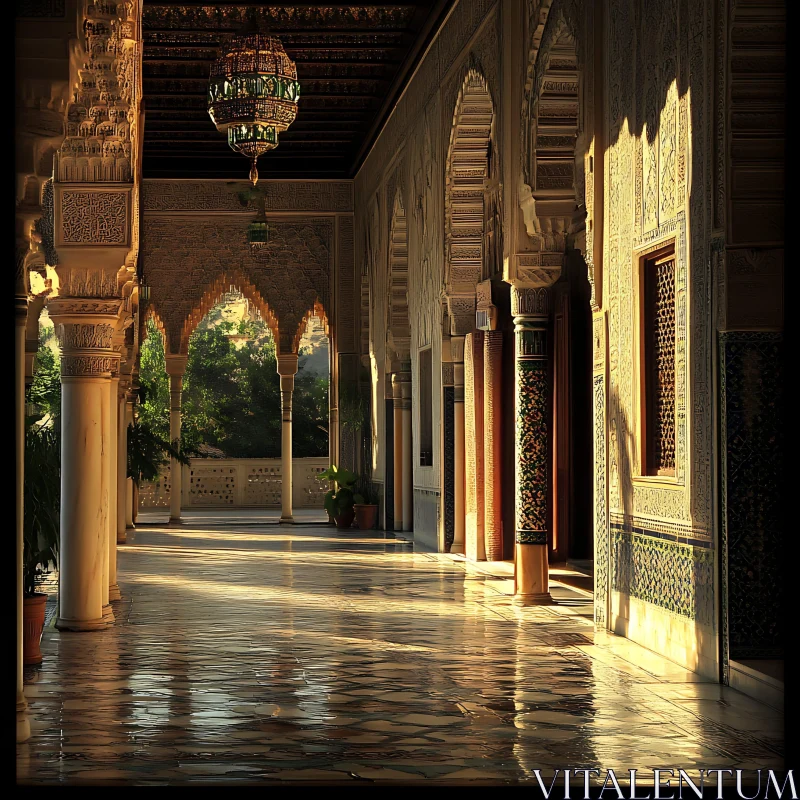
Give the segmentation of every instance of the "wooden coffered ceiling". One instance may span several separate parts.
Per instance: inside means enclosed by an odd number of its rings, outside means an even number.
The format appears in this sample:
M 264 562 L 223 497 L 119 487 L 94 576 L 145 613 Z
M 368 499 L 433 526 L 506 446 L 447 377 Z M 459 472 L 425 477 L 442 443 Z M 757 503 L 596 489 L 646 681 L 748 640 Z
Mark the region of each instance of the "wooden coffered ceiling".
M 145 178 L 208 178 L 247 179 L 249 168 L 246 158 L 230 150 L 223 134 L 218 132 L 208 116 L 206 99 L 209 71 L 223 36 L 240 30 L 253 6 L 296 62 L 301 93 L 297 120 L 280 138 L 279 146 L 258 161 L 261 178 L 353 178 L 441 22 L 456 0 L 411 1 L 398 4 L 373 3 L 365 5 L 331 3 L 321 6 L 292 3 L 248 3 L 223 2 L 212 5 L 190 1 L 145 0 L 143 10 L 143 81 L 145 108 L 143 171 Z

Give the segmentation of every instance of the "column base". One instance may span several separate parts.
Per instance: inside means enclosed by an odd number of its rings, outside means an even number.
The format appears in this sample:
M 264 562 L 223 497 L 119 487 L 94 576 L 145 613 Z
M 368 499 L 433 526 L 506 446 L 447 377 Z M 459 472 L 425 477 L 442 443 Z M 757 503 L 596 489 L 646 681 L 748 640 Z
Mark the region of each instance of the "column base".
M 18 692 L 16 700 L 16 711 L 21 712 L 27 709 L 28 705 L 27 701 L 25 697 L 24 692 Z
M 168 526 L 172 527 L 176 526 L 180 526 L 184 523 L 181 517 L 176 518 L 171 516 L 168 521 Z
M 30 720 L 27 711 L 23 710 L 16 713 L 16 735 L 15 737 L 16 743 L 23 743 L 30 739 L 31 735 Z
M 128 524 L 126 524 L 126 531 L 132 531 L 136 529 L 134 524 L 132 523 Z
M 118 531 L 116 542 L 117 540 L 117 544 L 125 544 L 127 540 L 126 532 L 119 533 Z
M 458 554 L 465 555 L 465 546 L 463 542 L 455 543 L 454 541 L 451 545 L 449 552 L 453 554 Z
M 112 602 L 117 601 L 121 599 L 121 595 L 120 590 L 118 584 L 114 584 L 109 586 L 109 601 Z
M 103 606 L 103 614 L 102 618 L 104 623 L 107 625 L 113 624 L 115 621 L 115 617 L 112 608 L 110 604 Z
M 291 523 L 295 520 L 294 519 L 292 515 L 287 516 L 281 515 L 280 519 L 279 520 L 280 523 Z
M 516 606 L 522 606 L 555 605 L 556 601 L 551 596 L 549 592 L 544 593 L 528 594 L 515 594 L 511 603 Z
M 56 622 L 55 627 L 60 631 L 72 631 L 76 632 L 83 631 L 94 631 L 101 630 L 107 627 L 107 623 L 103 617 L 92 620 L 72 620 L 59 617 Z

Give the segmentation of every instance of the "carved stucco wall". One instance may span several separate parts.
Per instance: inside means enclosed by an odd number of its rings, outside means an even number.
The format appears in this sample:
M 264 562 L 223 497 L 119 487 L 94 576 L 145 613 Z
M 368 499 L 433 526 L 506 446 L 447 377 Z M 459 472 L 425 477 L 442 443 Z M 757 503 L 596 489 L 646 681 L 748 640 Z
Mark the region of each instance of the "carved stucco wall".
M 711 237 L 711 183 L 708 166 L 711 143 L 710 61 L 713 2 L 677 0 L 608 0 L 605 34 L 606 92 L 605 217 L 603 306 L 608 310 L 608 478 L 611 548 L 611 589 L 655 605 L 686 620 L 715 629 L 712 503 L 712 383 L 710 263 Z M 640 479 L 641 432 L 639 402 L 640 376 L 634 356 L 639 335 L 637 320 L 636 258 L 648 247 L 675 239 L 676 265 L 676 478 L 664 488 Z M 713 659 L 713 647 L 705 654 Z
M 408 301 L 411 326 L 411 354 L 414 398 L 412 403 L 414 486 L 426 491 L 440 490 L 441 455 L 438 436 L 434 437 L 433 467 L 419 467 L 419 442 L 418 353 L 421 348 L 432 346 L 433 431 L 440 430 L 442 415 L 441 400 L 442 294 L 444 282 L 444 165 L 457 97 L 468 67 L 481 71 L 494 98 L 499 96 L 500 36 L 498 6 L 489 0 L 462 0 L 431 46 L 355 179 L 356 262 L 370 278 L 370 359 L 376 402 L 374 409 L 374 479 L 383 480 L 385 473 L 383 445 L 385 435 L 386 351 L 389 238 L 393 200 L 398 189 L 406 212 L 408 229 L 409 285 Z
M 144 224 L 142 248 L 144 276 L 151 289 L 151 307 L 163 327 L 170 353 L 186 352 L 188 339 L 197 323 L 231 283 L 237 285 L 257 306 L 279 339 L 282 350 L 292 347 L 310 311 L 326 316 L 334 339 L 340 340 L 348 353 L 354 350 L 357 302 L 352 253 L 352 184 L 348 182 L 265 182 L 265 206 L 270 229 L 269 244 L 254 252 L 247 243 L 247 228 L 255 209 L 243 208 L 236 194 L 246 187 L 243 182 L 209 181 L 145 181 L 143 190 Z

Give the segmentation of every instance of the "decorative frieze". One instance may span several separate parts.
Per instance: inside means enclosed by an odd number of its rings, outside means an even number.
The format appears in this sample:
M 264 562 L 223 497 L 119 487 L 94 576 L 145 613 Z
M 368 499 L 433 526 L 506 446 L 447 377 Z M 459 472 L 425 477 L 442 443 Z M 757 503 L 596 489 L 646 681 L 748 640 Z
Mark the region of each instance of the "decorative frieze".
M 56 224 L 56 245 L 105 246 L 126 246 L 130 244 L 128 220 L 129 208 L 129 191 L 106 191 L 95 189 L 69 190 L 62 189 L 57 194 L 58 201 Z

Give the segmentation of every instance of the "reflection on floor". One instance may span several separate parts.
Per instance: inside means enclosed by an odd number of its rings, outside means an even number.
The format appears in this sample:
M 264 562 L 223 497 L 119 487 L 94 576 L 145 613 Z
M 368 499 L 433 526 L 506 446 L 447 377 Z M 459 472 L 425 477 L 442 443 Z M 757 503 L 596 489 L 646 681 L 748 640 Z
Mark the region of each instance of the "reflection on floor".
M 557 606 L 518 609 L 507 592 L 508 577 L 477 570 L 450 556 L 414 553 L 412 544 L 382 533 L 319 527 L 186 524 L 181 528 L 139 528 L 119 550 L 119 581 L 124 599 L 115 604 L 116 624 L 100 634 L 44 632 L 42 668 L 27 673 L 32 739 L 17 748 L 18 779 L 25 782 L 231 783 L 261 781 L 411 781 L 466 782 L 531 780 L 537 767 L 545 777 L 554 767 L 653 768 L 782 767 L 782 714 L 736 692 L 707 681 L 622 638 L 593 632 L 590 597 L 553 582 Z

